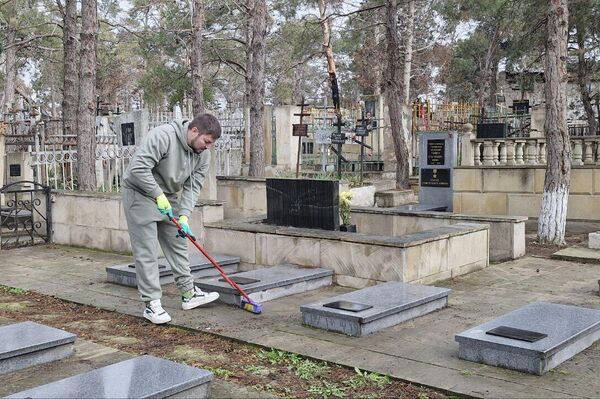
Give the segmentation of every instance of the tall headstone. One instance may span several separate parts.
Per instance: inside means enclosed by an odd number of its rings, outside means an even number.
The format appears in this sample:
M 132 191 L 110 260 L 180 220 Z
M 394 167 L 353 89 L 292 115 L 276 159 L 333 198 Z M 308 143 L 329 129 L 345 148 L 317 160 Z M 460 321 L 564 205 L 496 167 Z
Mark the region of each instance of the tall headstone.
M 456 166 L 457 142 L 457 132 L 421 132 L 419 135 L 419 161 L 420 165 L 419 184 L 419 201 L 420 205 L 445 206 L 447 211 L 452 211 L 453 201 L 453 167 Z

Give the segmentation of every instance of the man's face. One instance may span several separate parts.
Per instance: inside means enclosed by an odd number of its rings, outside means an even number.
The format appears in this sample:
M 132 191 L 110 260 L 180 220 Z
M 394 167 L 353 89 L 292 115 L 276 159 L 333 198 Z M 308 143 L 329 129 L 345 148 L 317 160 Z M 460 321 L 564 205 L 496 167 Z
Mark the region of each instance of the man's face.
M 207 149 L 211 148 L 215 141 L 211 134 L 201 134 L 199 130 L 194 127 L 188 131 L 188 145 L 192 148 L 194 152 L 198 154 Z

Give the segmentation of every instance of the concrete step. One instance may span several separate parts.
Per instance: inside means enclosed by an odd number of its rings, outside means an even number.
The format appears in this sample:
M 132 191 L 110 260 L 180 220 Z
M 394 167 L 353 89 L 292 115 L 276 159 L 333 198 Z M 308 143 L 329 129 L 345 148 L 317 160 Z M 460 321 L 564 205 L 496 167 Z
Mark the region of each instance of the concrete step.
M 339 332 L 352 336 L 360 337 L 397 324 L 410 319 L 424 315 L 447 306 L 450 289 L 397 282 L 388 282 L 308 304 L 300 306 L 304 324 L 321 329 Z
M 379 191 L 375 193 L 375 202 L 378 207 L 397 207 L 403 205 L 414 203 L 417 201 L 413 190 L 401 190 L 393 189 L 391 190 Z
M 543 302 L 534 302 L 519 309 L 456 335 L 455 339 L 459 344 L 459 358 L 500 367 L 522 371 L 527 373 L 541 375 L 562 363 L 593 344 L 600 338 L 600 310 Z M 500 327 L 517 330 L 508 330 L 511 334 L 507 336 L 505 331 L 494 330 Z
M 287 264 L 238 273 L 230 277 L 248 294 L 251 299 L 260 303 L 278 298 L 308 291 L 332 284 L 333 271 L 325 268 L 311 268 Z M 196 281 L 195 285 L 205 291 L 215 291 L 220 293 L 219 301 L 229 304 L 240 306 L 241 302 L 241 295 L 222 278 L 214 278 L 208 280 Z
M 76 337 L 75 335 L 61 330 L 33 322 L 28 321 L 0 327 L 0 374 L 8 373 L 28 367 L 61 359 L 70 356 L 73 352 L 73 347 Z
M 137 281 L 135 265 L 131 263 L 106 267 L 107 277 L 107 281 L 124 286 L 137 287 Z M 219 275 L 218 271 L 206 257 L 199 253 L 189 255 L 191 274 L 194 279 L 215 276 Z M 228 273 L 236 273 L 238 269 L 240 257 L 217 254 L 212 255 L 212 258 Z M 159 262 L 160 284 L 162 285 L 174 282 L 174 276 L 170 266 L 165 258 L 160 258 Z
M 151 356 L 144 355 L 44 385 L 8 396 L 8 398 L 165 398 L 170 397 L 207 398 L 213 376 L 211 372 Z

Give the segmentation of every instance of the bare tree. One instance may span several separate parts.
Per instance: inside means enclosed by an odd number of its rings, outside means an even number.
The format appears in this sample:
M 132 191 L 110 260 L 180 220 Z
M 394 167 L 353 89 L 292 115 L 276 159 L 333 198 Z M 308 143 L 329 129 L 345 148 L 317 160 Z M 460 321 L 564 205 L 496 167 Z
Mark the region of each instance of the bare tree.
M 588 43 L 586 43 L 587 36 L 585 19 L 581 9 L 576 11 L 574 21 L 574 27 L 576 31 L 575 35 L 577 46 L 577 80 L 583 105 L 585 110 L 589 128 L 589 135 L 596 135 L 598 130 L 598 123 L 596 119 L 592 105 L 591 93 L 589 92 L 591 65 L 592 63 L 586 59 L 586 55 L 589 51 L 588 47 Z
M 266 43 L 266 29 L 267 9 L 266 0 L 255 0 L 253 7 L 250 11 L 252 23 L 252 37 L 250 46 L 251 58 L 249 73 L 249 90 L 248 95 L 250 104 L 250 155 L 249 176 L 264 176 L 265 163 L 263 119 L 264 109 L 265 85 Z
M 78 189 L 84 191 L 96 191 L 95 161 L 96 144 L 95 129 L 96 103 L 96 49 L 97 27 L 97 5 L 96 0 L 82 0 L 82 28 L 80 38 L 81 46 L 77 126 L 78 176 Z
M 194 115 L 198 115 L 204 112 L 203 85 L 203 80 L 202 67 L 203 57 L 202 46 L 203 40 L 202 36 L 204 28 L 204 5 L 203 0 L 193 0 L 192 31 L 191 69 L 192 85 L 192 92 L 193 111 Z
M 4 101 L 2 105 L 2 111 L 4 116 L 12 110 L 14 99 L 15 87 L 15 83 L 17 75 L 16 56 L 16 46 L 15 46 L 17 31 L 16 26 L 17 22 L 17 18 L 9 18 L 6 32 L 5 71 Z
M 547 33 L 545 63 L 545 90 L 546 114 L 545 127 L 547 146 L 547 166 L 542 201 L 538 223 L 538 238 L 539 242 L 564 245 L 567 209 L 570 184 L 571 158 L 571 148 L 567 126 L 566 111 L 567 111 L 566 88 L 568 77 L 566 67 L 568 35 L 568 12 L 567 0 L 551 0 L 549 4 L 547 22 Z
M 77 42 L 76 38 L 77 16 L 77 0 L 65 0 L 63 15 L 63 78 L 64 76 L 62 105 L 63 127 L 64 134 L 71 135 L 75 133 L 77 121 L 78 74 L 77 65 Z
M 398 34 L 398 7 L 397 0 L 386 0 L 386 39 L 387 43 L 386 62 L 386 67 L 384 79 L 385 83 L 385 91 L 389 112 L 391 134 L 393 138 L 394 148 L 396 159 L 396 187 L 400 189 L 410 189 L 409 174 L 409 153 L 403 126 L 404 120 L 402 116 L 403 101 L 402 88 L 399 83 L 402 81 L 398 67 L 398 61 L 400 58 L 400 54 Z

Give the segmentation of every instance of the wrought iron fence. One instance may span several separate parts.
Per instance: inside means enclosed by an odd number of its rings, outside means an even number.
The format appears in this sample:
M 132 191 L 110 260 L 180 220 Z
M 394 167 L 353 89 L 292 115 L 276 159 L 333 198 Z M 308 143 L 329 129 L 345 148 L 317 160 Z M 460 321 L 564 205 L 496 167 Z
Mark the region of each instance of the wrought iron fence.
M 5 249 L 52 242 L 52 220 L 50 188 L 32 181 L 23 181 L 9 184 L 0 189 L 0 249 Z

